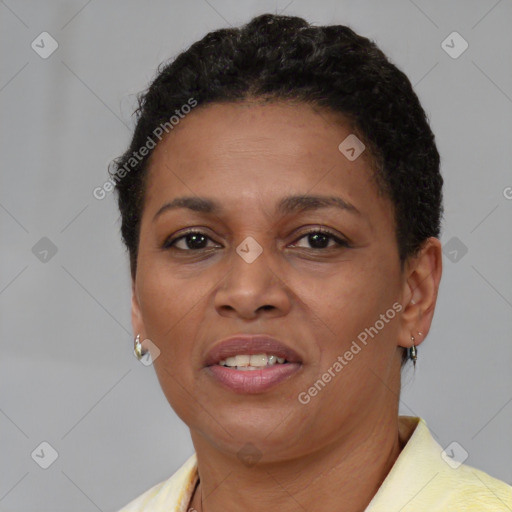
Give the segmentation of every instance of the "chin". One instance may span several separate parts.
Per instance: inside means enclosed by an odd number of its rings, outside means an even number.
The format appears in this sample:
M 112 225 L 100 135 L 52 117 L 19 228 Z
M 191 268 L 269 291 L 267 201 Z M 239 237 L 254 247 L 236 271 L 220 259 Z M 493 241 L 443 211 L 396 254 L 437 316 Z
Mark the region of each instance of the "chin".
M 296 427 L 304 424 L 304 414 L 301 410 L 293 411 L 288 408 L 282 408 L 278 405 L 271 407 L 267 404 L 258 406 L 253 405 L 241 407 L 237 405 L 214 408 L 217 412 L 214 419 L 205 414 L 201 414 L 202 421 L 208 418 L 208 423 L 195 426 L 197 430 L 213 444 L 223 451 L 236 453 L 249 442 L 264 454 L 271 453 L 284 456 L 291 450 L 296 450 L 297 444 L 301 442 L 302 431 Z

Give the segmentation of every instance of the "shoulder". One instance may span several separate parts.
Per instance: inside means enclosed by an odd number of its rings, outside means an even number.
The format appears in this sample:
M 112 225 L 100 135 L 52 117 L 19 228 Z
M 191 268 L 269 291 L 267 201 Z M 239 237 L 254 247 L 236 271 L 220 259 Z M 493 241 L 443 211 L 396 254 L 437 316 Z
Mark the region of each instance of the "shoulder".
M 463 464 L 456 469 L 448 468 L 439 475 L 440 480 L 439 485 L 445 489 L 446 494 L 445 506 L 461 512 L 478 512 L 482 511 L 503 512 L 510 512 L 512 509 L 512 486 L 503 481 L 493 477 L 483 471 L 467 465 Z
M 400 436 L 406 443 L 401 453 L 365 512 L 388 512 L 395 509 L 405 512 L 429 512 L 434 510 L 438 512 L 512 512 L 512 486 L 473 467 L 456 461 L 452 450 L 448 454 L 432 436 L 423 418 L 400 416 Z
M 472 511 L 512 512 L 512 486 L 503 481 L 491 476 L 483 471 L 455 460 L 453 450 L 444 450 L 439 443 L 433 439 L 425 421 L 421 419 L 418 426 L 420 437 L 417 442 L 417 460 L 421 461 L 422 454 L 432 477 L 432 483 L 425 494 L 429 495 L 429 489 L 432 493 L 431 498 L 433 503 L 437 500 L 444 509 L 453 508 L 459 512 Z
M 155 485 L 131 501 L 117 512 L 171 512 L 175 510 L 185 510 L 190 498 L 197 479 L 197 460 L 194 453 L 171 477 Z

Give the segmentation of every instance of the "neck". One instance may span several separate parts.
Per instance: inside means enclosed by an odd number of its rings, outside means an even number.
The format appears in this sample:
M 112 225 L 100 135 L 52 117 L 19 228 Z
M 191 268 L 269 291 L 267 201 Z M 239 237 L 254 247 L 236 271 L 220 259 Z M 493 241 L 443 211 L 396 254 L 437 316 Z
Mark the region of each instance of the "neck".
M 196 449 L 200 482 L 189 505 L 198 512 L 215 512 L 242 509 L 247 512 L 263 510 L 284 512 L 300 510 L 335 510 L 340 508 L 340 503 L 345 512 L 358 512 L 364 510 L 377 491 L 399 455 L 402 447 L 399 437 L 397 410 L 394 414 L 359 423 L 348 433 L 313 453 L 283 462 L 259 463 L 251 467 L 242 466 L 236 456 L 228 455 L 211 446 L 203 437 L 192 432 L 192 438 Z

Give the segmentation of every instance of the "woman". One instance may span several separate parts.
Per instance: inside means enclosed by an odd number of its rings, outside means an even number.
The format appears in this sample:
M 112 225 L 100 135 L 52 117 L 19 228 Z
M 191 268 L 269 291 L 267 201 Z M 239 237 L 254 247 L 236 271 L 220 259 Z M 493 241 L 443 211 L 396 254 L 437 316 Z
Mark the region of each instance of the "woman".
M 175 474 L 133 500 L 122 511 L 328 510 L 387 512 L 392 511 L 511 510 L 512 487 L 476 469 L 456 463 L 432 437 L 423 418 L 399 416 L 400 371 L 409 358 L 416 363 L 418 348 L 430 330 L 442 271 L 440 233 L 443 181 L 439 171 L 439 155 L 423 109 L 407 79 L 373 43 L 344 26 L 313 27 L 299 17 L 262 15 L 241 28 L 213 31 L 163 68 L 140 100 L 137 125 L 130 147 L 116 162 L 112 178 L 116 185 L 122 219 L 122 235 L 129 252 L 133 286 L 132 315 L 137 357 L 151 357 L 163 391 L 172 407 L 189 428 L 196 453 Z

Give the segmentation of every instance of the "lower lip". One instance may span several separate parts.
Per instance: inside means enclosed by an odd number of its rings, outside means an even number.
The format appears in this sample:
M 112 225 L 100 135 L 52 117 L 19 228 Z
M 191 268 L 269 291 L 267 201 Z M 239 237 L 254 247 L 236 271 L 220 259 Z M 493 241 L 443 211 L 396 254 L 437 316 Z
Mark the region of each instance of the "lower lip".
M 282 364 L 278 364 L 259 370 L 238 370 L 219 365 L 212 365 L 207 368 L 214 378 L 233 391 L 240 393 L 259 393 L 264 392 L 287 379 L 298 371 L 301 366 L 299 363 L 286 363 Z

